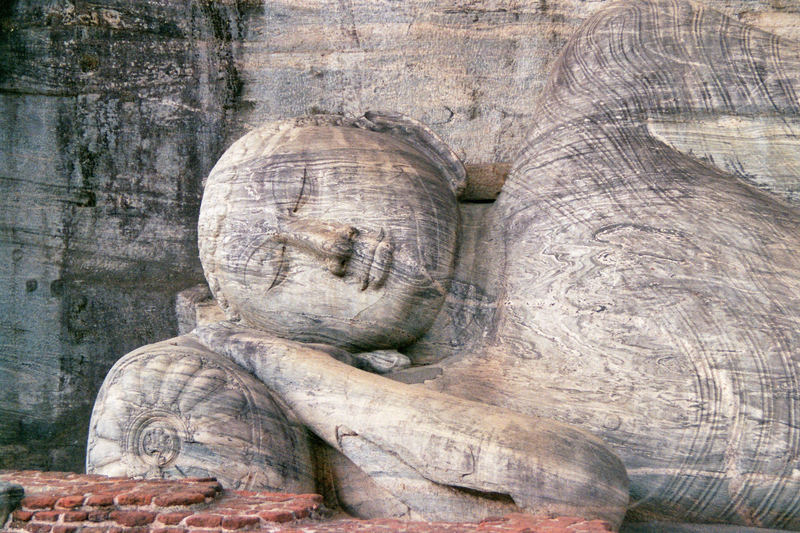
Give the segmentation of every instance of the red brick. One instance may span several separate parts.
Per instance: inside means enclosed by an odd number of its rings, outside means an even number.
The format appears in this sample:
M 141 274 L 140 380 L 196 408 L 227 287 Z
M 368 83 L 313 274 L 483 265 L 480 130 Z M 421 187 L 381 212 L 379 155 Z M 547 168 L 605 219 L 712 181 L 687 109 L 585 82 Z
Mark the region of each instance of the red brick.
M 273 510 L 263 511 L 257 514 L 258 516 L 269 522 L 283 523 L 288 522 L 293 520 L 293 516 L 292 513 L 286 510 L 278 510 Z
M 319 507 L 319 505 L 308 501 L 299 501 L 295 500 L 287 504 L 286 503 L 284 508 L 295 513 L 300 513 L 304 515 L 304 517 L 311 513 L 309 512 Z
M 219 503 L 216 508 L 224 509 L 228 509 L 238 511 L 238 514 L 243 514 L 243 512 L 249 511 L 253 509 L 254 507 L 258 508 L 265 507 L 265 502 L 253 501 L 241 501 L 238 499 L 234 500 L 230 500 L 226 502 Z
M 249 513 L 251 510 L 240 510 L 232 509 L 225 507 L 213 506 L 213 512 L 217 514 L 229 516 L 238 516 Z
M 113 505 L 114 501 L 114 493 L 98 493 L 96 494 L 91 494 L 86 500 L 85 504 L 88 506 L 108 506 Z
M 233 530 L 242 529 L 252 526 L 256 526 L 260 525 L 260 519 L 256 516 L 230 516 L 223 518 L 222 523 L 223 529 Z
M 83 477 L 88 481 L 104 481 L 108 479 L 106 476 L 98 474 L 84 474 Z
M 259 492 L 254 494 L 257 496 L 263 498 L 269 501 L 276 502 L 280 502 L 287 501 L 293 498 L 295 495 L 285 493 L 263 492 Z
M 308 494 L 302 494 L 297 496 L 297 499 L 307 500 L 313 503 L 318 504 L 323 504 L 323 498 L 320 494 L 310 493 Z
M 109 514 L 109 518 L 121 525 L 129 527 L 140 526 L 146 525 L 152 523 L 155 519 L 155 514 L 150 512 L 138 511 L 114 511 Z
M 40 511 L 35 513 L 33 519 L 39 521 L 54 522 L 58 521 L 59 517 L 61 513 L 57 511 Z
M 206 497 L 215 497 L 221 490 L 221 486 L 200 486 L 198 487 L 192 487 L 192 490 L 196 490 L 202 494 Z
M 46 493 L 47 494 L 36 494 L 24 497 L 20 505 L 24 508 L 33 509 L 51 509 L 59 498 L 59 495 Z
M 167 527 L 163 528 L 152 528 L 149 533 L 185 533 L 187 529 L 176 527 Z
M 157 516 L 157 520 L 163 524 L 168 525 L 175 525 L 180 523 L 183 519 L 192 514 L 188 512 L 172 512 L 170 513 L 161 513 Z
M 29 521 L 32 516 L 33 516 L 33 512 L 20 510 L 18 509 L 13 512 L 12 515 L 13 519 L 18 521 L 25 522 Z
M 25 530 L 34 533 L 47 533 L 51 531 L 51 525 L 47 524 L 39 524 L 27 523 L 24 527 Z
M 84 511 L 67 511 L 63 513 L 63 522 L 81 522 L 87 520 L 88 516 L 88 512 Z
M 117 505 L 149 505 L 153 499 L 153 495 L 151 493 L 139 492 L 126 492 L 117 496 L 116 501 Z
M 570 526 L 579 522 L 583 522 L 583 520 L 578 518 L 572 517 L 558 517 L 550 520 L 545 523 L 542 523 L 542 525 L 551 525 L 561 527 L 566 527 Z
M 304 507 L 300 508 L 293 508 L 289 509 L 292 513 L 295 519 L 302 519 L 307 517 L 310 515 L 310 511 L 307 507 Z
M 150 533 L 150 527 L 148 526 L 142 526 L 138 527 L 134 527 L 126 528 L 124 530 L 125 533 Z
M 164 507 L 175 506 L 186 506 L 205 502 L 205 496 L 199 492 L 174 492 L 155 497 L 153 501 L 156 505 Z
M 58 525 L 52 527 L 52 533 L 74 533 L 78 530 L 78 526 L 62 525 Z
M 95 527 L 84 527 L 81 529 L 81 533 L 121 533 L 123 530 L 119 527 L 97 526 Z
M 84 497 L 81 493 L 80 495 L 72 495 L 60 498 L 55 504 L 57 508 L 73 509 L 79 507 L 83 504 Z
M 100 522 L 108 520 L 109 511 L 103 510 L 94 510 L 87 513 L 87 520 L 91 522 Z
M 121 480 L 111 484 L 109 488 L 118 493 L 123 492 L 134 489 L 144 482 L 140 480 L 133 480 L 127 479 L 125 480 Z
M 185 523 L 187 526 L 208 528 L 219 527 L 223 516 L 211 514 L 201 513 L 199 514 L 195 514 L 186 518 Z

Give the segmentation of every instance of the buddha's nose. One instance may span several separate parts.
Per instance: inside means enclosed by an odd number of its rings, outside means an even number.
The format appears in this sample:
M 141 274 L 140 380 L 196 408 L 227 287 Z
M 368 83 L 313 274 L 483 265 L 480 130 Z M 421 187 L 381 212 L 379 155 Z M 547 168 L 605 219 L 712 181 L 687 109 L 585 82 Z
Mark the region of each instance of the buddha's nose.
M 277 239 L 282 242 L 318 257 L 330 272 L 337 276 L 343 276 L 347 269 L 347 263 L 353 253 L 353 243 L 359 231 L 350 225 L 336 224 L 307 219 L 287 220 L 284 224 L 285 231 L 278 234 Z

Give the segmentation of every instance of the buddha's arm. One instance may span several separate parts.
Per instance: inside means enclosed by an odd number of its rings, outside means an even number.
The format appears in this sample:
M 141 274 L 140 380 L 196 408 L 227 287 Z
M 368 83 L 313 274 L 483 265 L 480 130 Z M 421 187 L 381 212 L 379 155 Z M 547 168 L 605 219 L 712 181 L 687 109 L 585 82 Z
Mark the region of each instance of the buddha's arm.
M 519 507 L 538 512 L 547 512 L 605 519 L 616 525 L 621 521 L 628 500 L 627 477 L 622 463 L 599 439 L 567 425 L 526 416 L 400 383 L 353 368 L 310 346 L 268 336 L 261 332 L 220 323 L 195 330 L 201 341 L 214 351 L 226 355 L 255 374 L 270 390 L 284 401 L 299 419 L 332 446 L 348 455 L 347 438 L 359 437 L 361 443 L 393 458 L 394 463 L 413 470 L 435 484 L 510 495 Z

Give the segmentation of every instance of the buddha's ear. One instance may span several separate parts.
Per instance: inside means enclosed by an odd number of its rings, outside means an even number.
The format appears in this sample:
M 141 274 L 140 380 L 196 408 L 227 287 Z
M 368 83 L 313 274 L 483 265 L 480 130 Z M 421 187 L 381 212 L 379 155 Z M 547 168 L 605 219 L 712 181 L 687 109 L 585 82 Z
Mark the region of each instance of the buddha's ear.
M 466 170 L 458 157 L 448 145 L 437 135 L 425 125 L 413 119 L 399 113 L 368 111 L 357 121 L 359 126 L 369 130 L 386 133 L 397 137 L 410 144 L 425 155 L 429 157 L 431 161 L 447 179 L 456 197 L 460 199 L 466 189 Z

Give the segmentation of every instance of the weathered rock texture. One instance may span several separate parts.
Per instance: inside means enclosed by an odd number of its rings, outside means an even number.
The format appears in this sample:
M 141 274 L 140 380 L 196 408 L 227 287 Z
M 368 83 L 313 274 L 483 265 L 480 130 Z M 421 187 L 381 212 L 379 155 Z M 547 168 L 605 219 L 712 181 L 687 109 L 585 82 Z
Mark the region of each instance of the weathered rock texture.
M 488 510 L 487 500 L 537 510 L 574 512 L 619 523 L 626 500 L 625 472 L 603 444 L 574 429 L 578 426 L 600 436 L 620 455 L 631 478 L 631 517 L 800 528 L 797 416 L 800 291 L 800 228 L 797 119 L 800 114 L 800 44 L 742 24 L 718 12 L 681 0 L 618 2 L 590 17 L 565 46 L 534 109 L 536 121 L 496 204 L 468 211 L 476 218 L 460 236 L 455 197 L 463 192 L 433 154 L 349 121 L 272 123 L 236 142 L 212 171 L 200 213 L 200 253 L 212 290 L 232 322 L 197 329 L 198 341 L 254 373 L 289 411 L 375 483 L 360 486 L 363 491 L 383 489 L 414 513 L 431 518 Z M 351 368 L 350 352 L 402 348 L 412 361 L 435 364 L 390 373 L 395 382 Z M 370 267 L 377 265 L 379 283 L 372 284 Z M 393 243 L 388 255 L 377 253 L 385 242 Z
M 0 268 L 0 410 L 0 465 L 81 470 L 91 406 L 102 379 L 115 360 L 147 339 L 167 338 L 177 330 L 173 310 L 174 291 L 201 279 L 197 257 L 195 221 L 202 179 L 225 144 L 224 122 L 240 85 L 235 76 L 230 50 L 234 20 L 227 7 L 210 3 L 108 2 L 101 4 L 26 1 L 3 3 L 0 45 Z
M 326 2 L 310 6 L 305 2 L 133 1 L 129 0 L 75 1 L 16 0 L 0 5 L 0 410 L 0 464 L 81 470 L 90 409 L 104 375 L 117 358 L 138 346 L 173 335 L 177 326 L 171 309 L 174 293 L 202 279 L 195 241 L 201 182 L 222 150 L 244 131 L 269 120 L 319 111 L 342 111 L 355 114 L 374 107 L 402 111 L 432 126 L 464 159 L 468 167 L 509 161 L 525 128 L 536 121 L 533 108 L 552 60 L 580 22 L 605 3 L 600 1 L 558 0 L 519 2 Z M 709 0 L 706 4 L 781 34 L 798 36 L 799 1 Z M 476 169 L 494 179 L 503 169 L 482 165 Z
M 428 128 L 403 116 L 369 113 L 357 120 L 318 116 L 267 124 L 234 143 L 220 159 L 207 180 L 198 226 L 200 255 L 210 286 L 229 318 L 252 328 L 242 331 L 223 325 L 197 330 L 198 340 L 213 354 L 231 359 L 258 377 L 283 408 L 356 466 L 371 483 L 342 487 L 349 493 L 389 492 L 401 512 L 376 512 L 377 516 L 396 515 L 433 520 L 477 520 L 514 511 L 604 519 L 617 528 L 629 503 L 627 477 L 619 459 L 599 440 L 576 428 L 392 381 L 345 365 L 359 359 L 379 367 L 393 358 L 385 349 L 406 347 L 422 335 L 439 313 L 452 281 L 459 224 L 456 197 L 464 192 L 465 171 L 459 160 Z M 179 338 L 135 351 L 114 366 L 97 400 L 91 426 L 87 469 L 98 472 L 178 476 L 194 470 L 229 477 L 230 470 L 243 470 L 255 487 L 265 485 L 261 469 L 296 471 L 304 462 L 301 447 L 276 440 L 265 445 L 269 461 L 252 460 L 263 441 L 254 441 L 240 412 L 238 398 L 199 373 L 201 366 L 188 364 Z M 177 430 L 169 452 L 142 458 L 147 463 L 164 458 L 157 471 L 129 469 L 132 436 L 142 433 L 145 453 L 152 430 L 146 435 L 138 429 L 143 415 L 153 419 L 153 429 L 170 419 L 178 428 L 192 420 L 202 425 L 203 442 L 227 443 L 225 460 L 215 460 L 216 453 L 193 453 L 196 438 Z M 270 415 L 270 434 L 286 432 L 276 405 L 255 409 Z M 205 398 L 185 409 L 181 396 Z M 178 379 L 162 378 L 165 368 L 178 374 Z M 159 390 L 159 401 L 147 399 Z
M 772 137 L 745 136 L 748 123 L 779 131 L 793 128 L 800 113 L 800 43 L 782 39 L 683 1 L 622 2 L 590 18 L 569 42 L 555 65 L 539 104 L 537 122 L 494 207 L 495 240 L 506 244 L 496 312 L 487 342 L 439 364 L 444 372 L 436 382 L 446 392 L 570 422 L 602 436 L 624 461 L 631 479 L 632 517 L 671 516 L 687 519 L 800 529 L 798 490 L 798 348 L 800 341 L 800 211 L 797 207 L 798 174 L 785 181 L 785 168 L 797 168 L 800 138 L 785 134 L 780 142 L 792 147 L 770 164 L 763 164 Z M 697 131 L 711 136 L 715 134 L 705 143 L 689 143 Z M 689 132 L 688 140 L 674 133 L 682 128 Z
M 455 261 L 458 226 L 456 195 L 465 192 L 465 169 L 453 152 L 425 126 L 402 116 L 370 113 L 355 122 L 323 115 L 269 124 L 246 135 L 231 146 L 215 166 L 206 183 L 198 225 L 200 256 L 210 288 L 230 319 L 238 319 L 279 336 L 305 342 L 323 343 L 355 351 L 407 347 L 429 328 L 447 294 Z
M 565 515 L 604 520 L 618 528 L 628 503 L 628 479 L 620 460 L 598 439 L 573 427 L 487 405 L 397 382 L 355 369 L 308 345 L 280 339 L 252 330 L 220 324 L 198 329 L 200 341 L 251 371 L 306 425 L 332 447 L 342 453 L 373 481 L 405 507 L 404 516 L 434 520 L 476 520 L 521 509 L 532 514 Z M 361 485 L 354 488 L 367 492 L 373 487 Z

